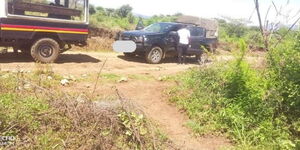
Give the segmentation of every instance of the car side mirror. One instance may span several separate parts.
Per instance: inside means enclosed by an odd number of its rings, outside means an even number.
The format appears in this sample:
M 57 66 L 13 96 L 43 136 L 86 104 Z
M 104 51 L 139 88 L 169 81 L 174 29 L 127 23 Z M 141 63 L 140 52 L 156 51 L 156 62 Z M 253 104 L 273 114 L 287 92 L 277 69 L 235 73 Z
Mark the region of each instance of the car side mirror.
M 172 31 L 168 34 L 171 36 L 176 36 L 178 33 L 176 31 Z

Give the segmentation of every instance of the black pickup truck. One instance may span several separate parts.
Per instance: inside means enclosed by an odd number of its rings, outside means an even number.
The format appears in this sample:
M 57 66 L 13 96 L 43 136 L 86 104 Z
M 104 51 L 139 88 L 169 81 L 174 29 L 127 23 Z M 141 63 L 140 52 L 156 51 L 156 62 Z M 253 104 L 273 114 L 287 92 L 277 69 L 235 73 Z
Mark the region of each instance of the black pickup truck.
M 169 56 L 177 57 L 176 44 L 176 39 L 177 31 L 185 25 L 189 25 L 187 28 L 191 31 L 190 47 L 187 52 L 187 55 L 192 56 L 196 56 L 196 59 L 200 59 L 203 52 L 202 45 L 212 51 L 216 48 L 217 38 L 206 38 L 206 29 L 195 25 L 189 24 L 177 23 L 165 22 L 160 23 L 156 23 L 149 26 L 141 30 L 130 31 L 126 31 L 121 33 L 117 36 L 116 40 L 121 41 L 134 41 L 136 45 L 136 48 L 134 52 L 128 53 L 128 52 L 123 55 L 132 57 L 137 55 L 145 57 L 145 58 L 148 63 L 155 64 L 159 63 L 165 58 Z

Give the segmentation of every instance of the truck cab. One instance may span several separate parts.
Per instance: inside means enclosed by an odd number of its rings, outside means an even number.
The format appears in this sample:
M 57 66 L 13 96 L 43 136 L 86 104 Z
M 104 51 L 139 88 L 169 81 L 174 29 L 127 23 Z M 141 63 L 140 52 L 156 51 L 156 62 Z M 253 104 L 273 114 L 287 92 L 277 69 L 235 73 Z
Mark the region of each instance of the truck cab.
M 22 53 L 31 55 L 35 61 L 43 63 L 52 63 L 58 58 L 59 54 L 67 50 L 71 49 L 72 45 L 81 46 L 85 46 L 88 35 L 88 0 L 34 0 L 36 1 L 28 0 L 2 0 L 0 3 L 0 46 L 5 47 L 12 47 L 15 52 L 21 51 Z

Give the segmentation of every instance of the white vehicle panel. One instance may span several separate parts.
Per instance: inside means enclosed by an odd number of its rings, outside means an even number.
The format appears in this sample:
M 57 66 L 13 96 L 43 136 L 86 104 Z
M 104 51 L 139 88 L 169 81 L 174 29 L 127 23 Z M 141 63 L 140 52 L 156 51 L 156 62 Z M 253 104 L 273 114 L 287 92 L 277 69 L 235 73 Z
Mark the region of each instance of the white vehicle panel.
M 6 0 L 0 0 L 0 17 L 6 17 L 6 7 L 5 9 L 6 4 Z
M 131 53 L 135 51 L 137 47 L 135 43 L 136 42 L 130 41 L 124 41 L 118 40 L 120 41 L 115 41 L 113 44 L 113 50 L 116 52 L 122 52 Z

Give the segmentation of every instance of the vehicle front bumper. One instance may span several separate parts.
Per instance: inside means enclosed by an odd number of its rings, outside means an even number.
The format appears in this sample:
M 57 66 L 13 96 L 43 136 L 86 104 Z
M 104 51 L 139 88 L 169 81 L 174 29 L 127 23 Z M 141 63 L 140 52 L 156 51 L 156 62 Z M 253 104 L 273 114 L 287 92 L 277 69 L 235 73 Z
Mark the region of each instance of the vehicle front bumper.
M 151 45 L 144 43 L 136 43 L 136 45 L 137 47 L 135 52 L 138 53 L 144 52 L 148 51 L 151 47 Z

